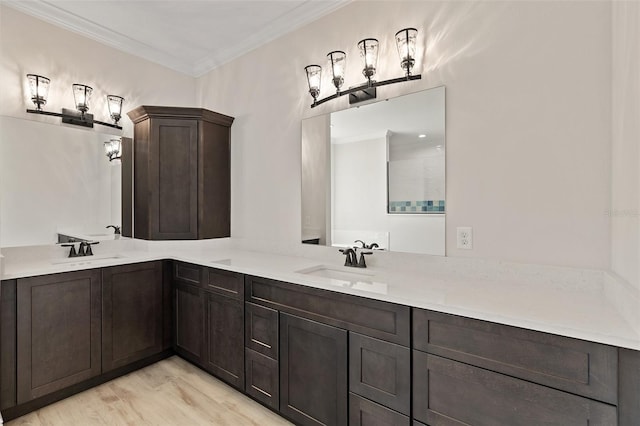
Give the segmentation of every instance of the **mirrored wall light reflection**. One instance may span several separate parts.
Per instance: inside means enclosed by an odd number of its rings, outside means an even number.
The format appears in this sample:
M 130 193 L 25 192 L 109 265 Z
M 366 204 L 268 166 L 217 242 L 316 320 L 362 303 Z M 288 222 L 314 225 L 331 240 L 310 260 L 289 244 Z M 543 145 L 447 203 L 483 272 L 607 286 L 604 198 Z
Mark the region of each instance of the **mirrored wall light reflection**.
M 104 143 L 104 147 L 106 156 L 108 157 L 110 162 L 121 159 L 121 138 L 113 138 L 108 141 Z

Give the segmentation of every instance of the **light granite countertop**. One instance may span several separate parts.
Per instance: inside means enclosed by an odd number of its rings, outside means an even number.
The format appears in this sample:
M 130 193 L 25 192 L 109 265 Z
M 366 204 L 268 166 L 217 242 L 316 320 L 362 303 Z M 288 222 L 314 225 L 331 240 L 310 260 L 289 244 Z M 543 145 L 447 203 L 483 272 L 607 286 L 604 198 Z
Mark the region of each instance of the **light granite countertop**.
M 333 248 L 291 247 L 277 247 L 227 239 L 196 242 L 153 242 L 123 239 L 118 241 L 103 242 L 94 248 L 94 257 L 67 259 L 65 250 L 58 246 L 44 246 L 3 249 L 3 280 L 164 259 L 170 259 L 318 288 L 488 321 L 632 349 L 640 351 L 640 298 L 637 290 L 609 272 L 540 265 L 530 265 L 469 259 L 436 257 L 380 252 L 366 258 L 370 266 L 364 270 L 342 266 L 343 259 Z M 305 272 L 326 268 L 334 275 L 363 274 L 350 280 L 311 275 Z

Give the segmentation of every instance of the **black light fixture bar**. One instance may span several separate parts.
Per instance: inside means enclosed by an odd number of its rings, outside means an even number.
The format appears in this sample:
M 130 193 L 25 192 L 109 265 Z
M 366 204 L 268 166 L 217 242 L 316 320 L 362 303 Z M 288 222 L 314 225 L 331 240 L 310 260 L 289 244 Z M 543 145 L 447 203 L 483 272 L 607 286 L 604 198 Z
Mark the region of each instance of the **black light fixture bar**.
M 351 104 L 375 98 L 376 94 L 375 88 L 383 86 L 407 81 L 418 80 L 423 77 L 420 75 L 409 75 L 407 76 L 381 81 L 376 81 L 366 82 L 361 85 L 353 87 L 343 91 L 341 91 L 316 101 L 311 105 L 311 109 L 315 107 L 329 101 L 345 95 L 350 95 L 350 102 Z M 357 94 L 357 92 L 364 92 L 361 94 Z M 370 89 L 375 89 L 371 91 Z
M 49 111 L 34 109 L 26 109 L 26 113 L 31 113 L 43 115 L 59 117 L 62 118 L 63 123 L 78 125 L 86 127 L 93 127 L 93 124 L 97 124 L 120 130 L 122 130 L 121 126 L 96 120 L 93 120 L 93 115 L 85 113 L 83 115 L 76 111 L 63 108 L 63 113 L 58 113 Z

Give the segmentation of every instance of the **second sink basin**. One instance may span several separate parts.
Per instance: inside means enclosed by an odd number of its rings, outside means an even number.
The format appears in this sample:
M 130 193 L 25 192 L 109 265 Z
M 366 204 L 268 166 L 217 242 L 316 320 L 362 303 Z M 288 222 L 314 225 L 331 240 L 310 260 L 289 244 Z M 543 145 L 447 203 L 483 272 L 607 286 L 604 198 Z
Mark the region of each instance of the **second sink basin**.
M 320 265 L 296 271 L 298 273 L 344 281 L 354 282 L 372 282 L 374 275 L 375 274 L 355 269 L 354 271 L 346 270 L 347 268 L 342 268 L 331 266 Z
M 88 264 L 97 261 L 117 259 L 124 258 L 125 256 L 117 254 L 115 255 L 102 255 L 82 256 L 67 258 L 59 259 L 51 261 L 51 264 L 55 265 L 62 264 L 74 265 L 75 264 Z

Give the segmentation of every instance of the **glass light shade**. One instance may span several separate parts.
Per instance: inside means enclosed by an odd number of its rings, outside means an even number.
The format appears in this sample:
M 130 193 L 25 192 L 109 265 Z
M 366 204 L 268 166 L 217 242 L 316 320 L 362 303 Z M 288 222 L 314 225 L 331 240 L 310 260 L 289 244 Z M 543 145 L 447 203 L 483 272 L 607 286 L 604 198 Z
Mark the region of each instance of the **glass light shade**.
M 322 68 L 317 65 L 310 65 L 305 67 L 309 89 L 309 92 L 313 98 L 315 102 L 318 97 L 320 93 L 321 78 Z
M 340 87 L 344 84 L 344 78 L 346 67 L 346 55 L 344 51 L 332 51 L 327 56 L 332 73 L 332 80 L 335 87 L 338 92 L 340 91 Z
M 83 113 L 89 110 L 89 106 L 91 95 L 93 90 L 91 87 L 81 84 L 73 84 L 73 90 L 74 98 L 77 110 Z
M 108 102 L 108 106 L 111 117 L 114 121 L 117 124 L 121 116 L 123 102 L 125 98 L 115 95 L 108 95 L 107 98 Z
M 407 28 L 397 32 L 395 36 L 397 47 L 401 62 L 401 68 L 406 71 L 407 75 L 411 75 L 410 74 L 415 62 L 415 54 L 417 34 L 417 29 L 413 28 Z
M 105 152 L 110 161 L 113 161 L 121 158 L 121 139 L 115 138 L 108 141 L 104 143 Z
M 363 75 L 369 80 L 375 75 L 376 71 L 378 55 L 379 46 L 378 39 L 368 38 L 362 40 L 358 43 L 358 47 L 360 51 L 360 54 L 364 61 Z
M 48 95 L 50 80 L 45 77 L 33 74 L 27 74 L 27 77 L 30 89 L 31 97 L 32 102 L 35 104 L 37 109 L 40 110 L 42 105 L 46 105 Z

